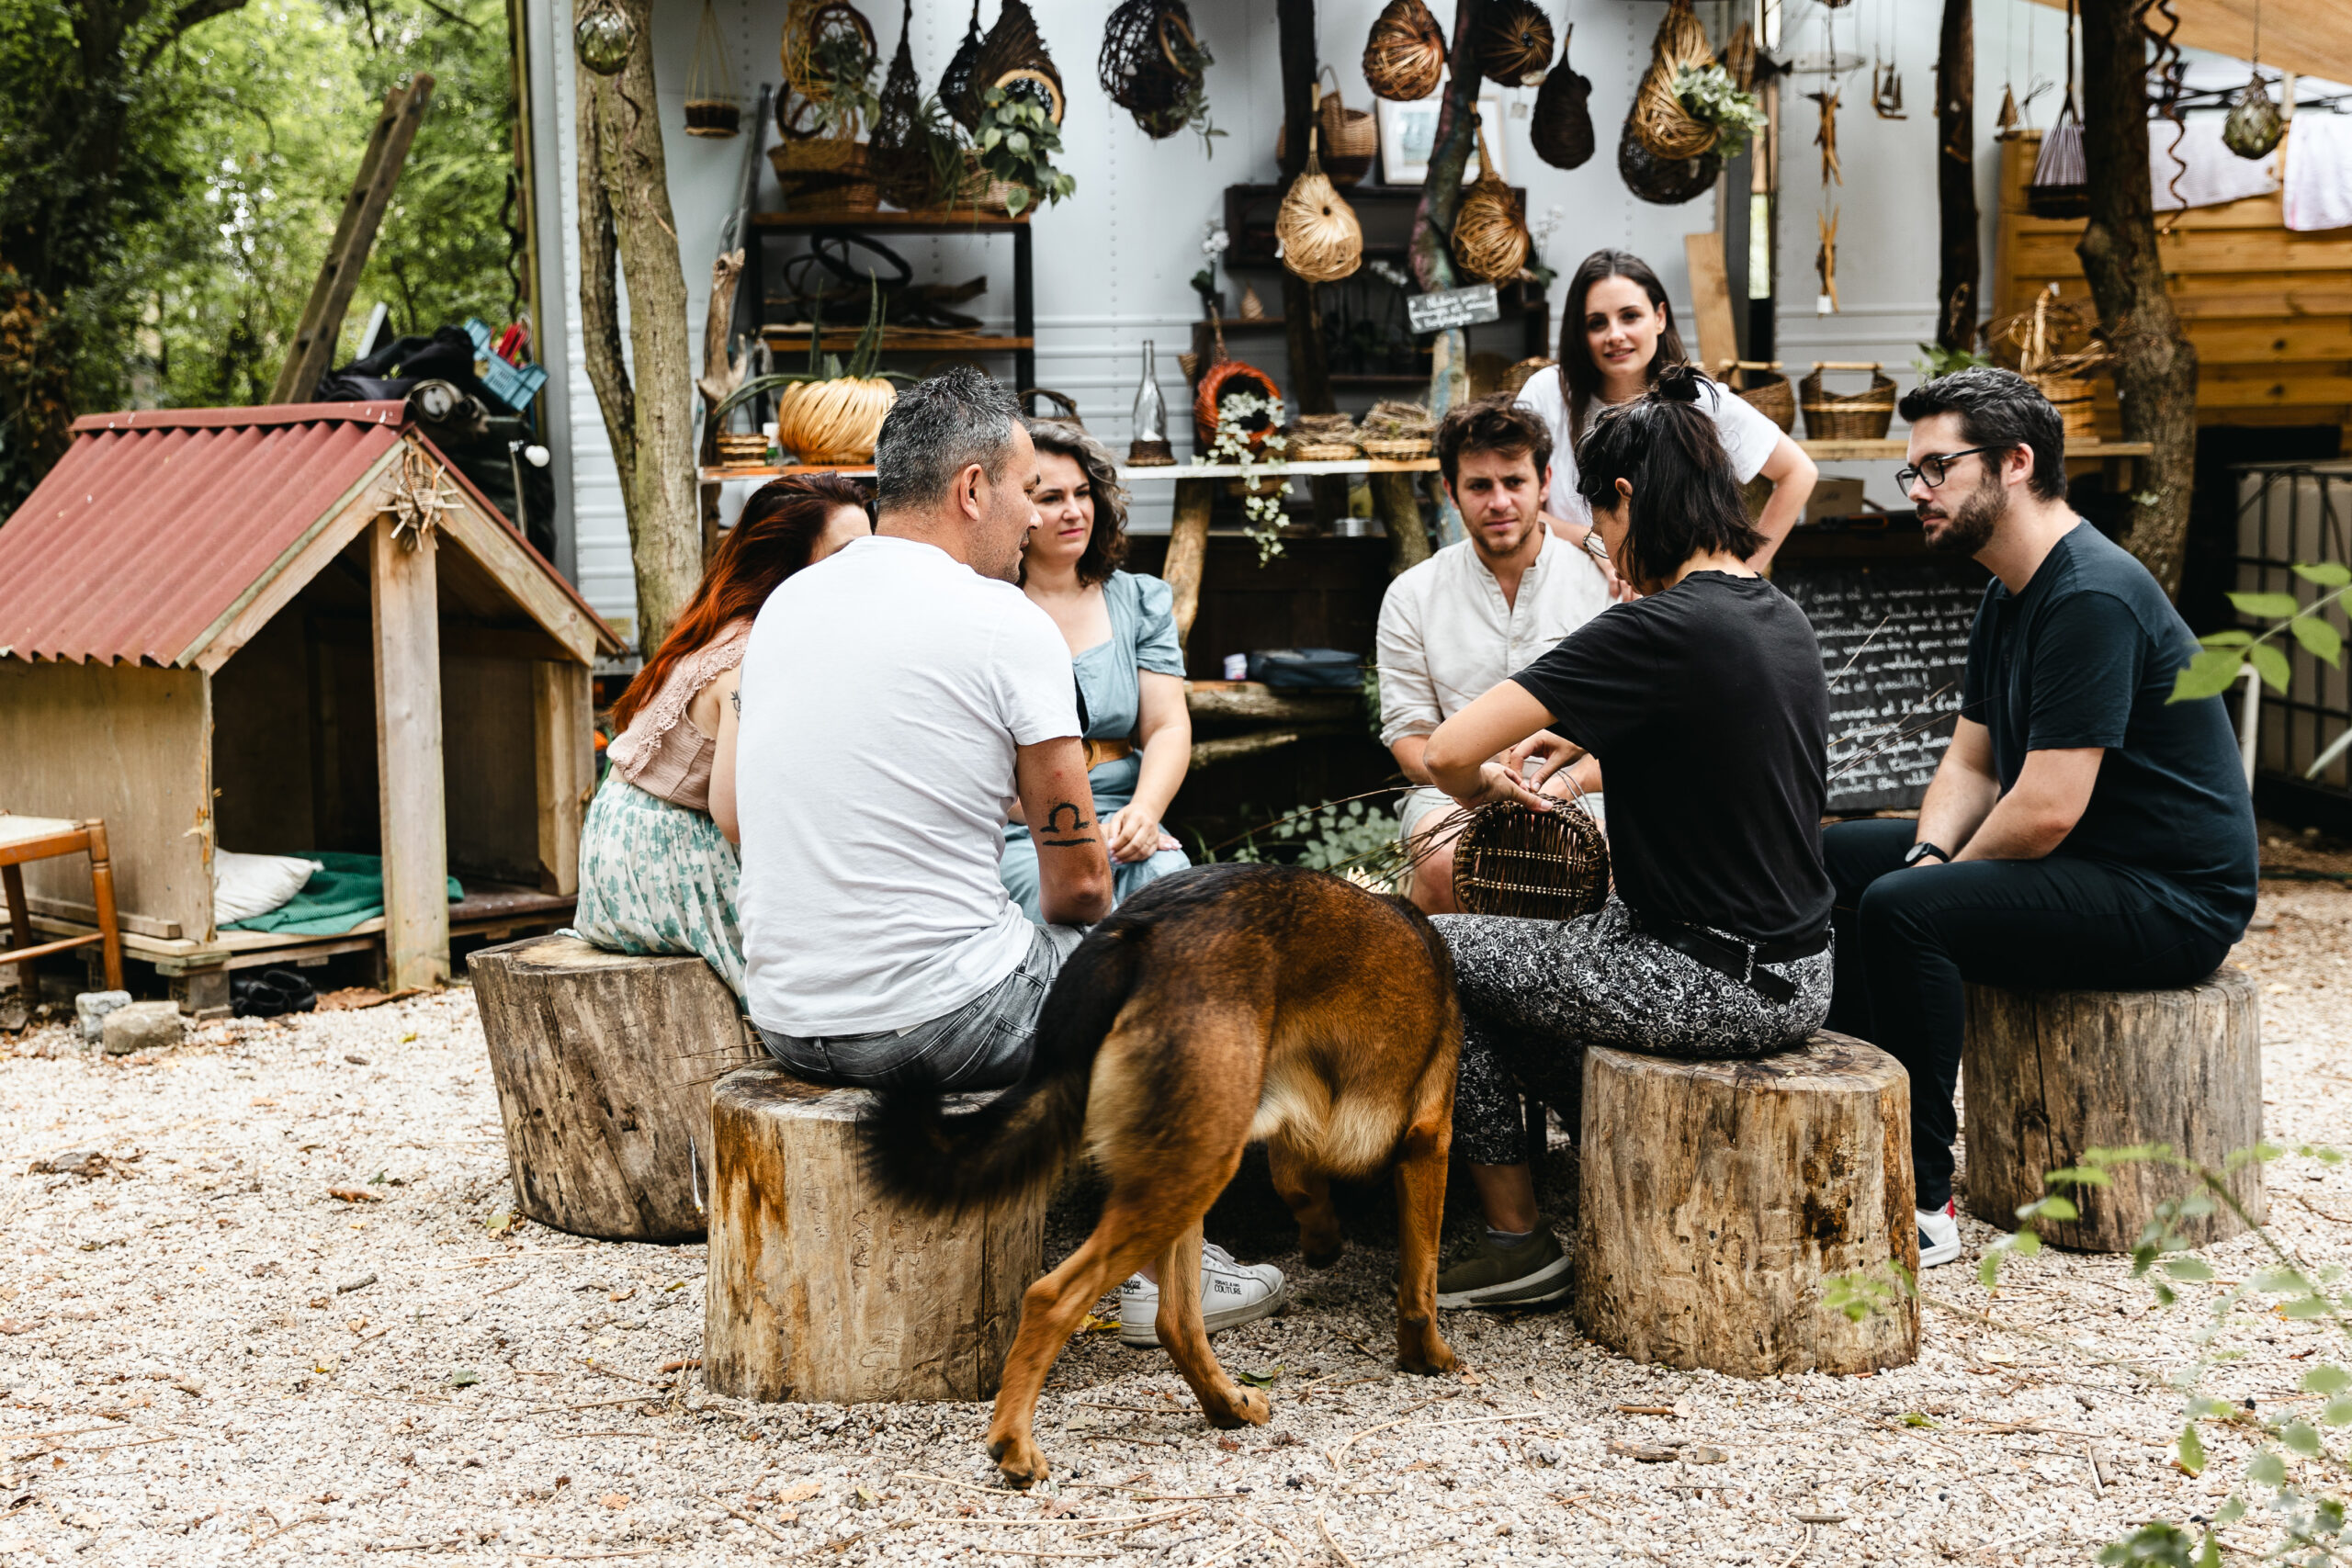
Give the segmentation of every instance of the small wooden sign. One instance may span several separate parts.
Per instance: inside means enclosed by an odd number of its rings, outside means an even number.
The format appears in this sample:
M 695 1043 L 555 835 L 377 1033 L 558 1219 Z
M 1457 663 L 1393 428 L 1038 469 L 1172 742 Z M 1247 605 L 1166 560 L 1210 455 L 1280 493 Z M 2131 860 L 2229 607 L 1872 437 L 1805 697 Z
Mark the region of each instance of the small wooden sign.
M 1418 334 L 1498 321 L 1500 313 L 1496 288 L 1490 282 L 1474 286 L 1408 296 L 1406 302 L 1410 331 Z

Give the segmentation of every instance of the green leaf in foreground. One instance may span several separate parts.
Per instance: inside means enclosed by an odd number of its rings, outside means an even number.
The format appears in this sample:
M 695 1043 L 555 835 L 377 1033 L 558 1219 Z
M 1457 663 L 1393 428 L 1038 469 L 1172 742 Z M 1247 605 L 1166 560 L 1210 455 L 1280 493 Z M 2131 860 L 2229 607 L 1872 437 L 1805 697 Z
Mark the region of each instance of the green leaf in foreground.
M 2320 586 L 2333 589 L 2352 585 L 2352 568 L 2339 562 L 2298 563 L 2291 569 L 2299 578 Z
M 2237 649 L 2208 649 L 2196 654 L 2188 664 L 2177 673 L 2174 690 L 2168 700 L 2172 702 L 2190 701 L 2219 695 L 2229 690 L 2237 679 L 2242 664 L 2242 651 Z
M 1274 1384 L 1285 1370 L 1281 1363 L 1269 1370 L 1261 1371 L 1240 1371 L 1236 1373 L 1238 1381 L 1253 1387 L 1265 1388 Z
M 2286 691 L 2290 681 L 2290 667 L 2284 650 L 2272 644 L 2257 643 L 2245 650 L 2245 657 L 2258 671 L 2262 680 L 2275 690 L 2282 693 Z
M 2343 643 L 2342 636 L 2332 624 L 2311 615 L 2301 615 L 2289 622 L 2290 630 L 2302 647 L 2315 657 L 2333 667 L 2339 665 Z
M 2163 1265 L 2166 1273 L 2176 1280 L 2193 1281 L 2211 1281 L 2214 1277 L 2211 1267 L 2200 1258 L 2189 1255 L 2166 1258 Z
M 2292 593 L 2275 592 L 2232 592 L 2226 594 L 2233 606 L 2244 614 L 2266 619 L 2282 619 L 2295 615 L 2302 607 Z
M 2192 1476 L 2201 1474 L 2206 1463 L 2206 1455 L 2195 1424 L 2191 1421 L 2185 1423 L 2177 1443 L 2177 1455 L 2182 1469 Z
M 2246 1476 L 2249 1481 L 2259 1485 L 2275 1487 L 2282 1483 L 2286 1477 L 2285 1463 L 2275 1451 L 2265 1450 L 2255 1455 L 2246 1467 Z

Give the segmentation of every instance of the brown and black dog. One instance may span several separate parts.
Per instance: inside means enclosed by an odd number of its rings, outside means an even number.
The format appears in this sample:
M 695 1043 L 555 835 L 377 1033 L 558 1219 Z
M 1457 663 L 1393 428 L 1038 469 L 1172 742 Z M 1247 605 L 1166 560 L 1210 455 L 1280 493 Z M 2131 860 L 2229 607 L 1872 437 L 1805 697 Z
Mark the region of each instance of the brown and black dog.
M 1031 1431 L 1034 1407 L 1055 1358 L 1097 1298 L 1142 1265 L 1157 1261 L 1161 1290 L 1157 1332 L 1215 1427 L 1267 1421 L 1265 1395 L 1235 1385 L 1208 1346 L 1198 1294 L 1203 1219 L 1253 1140 L 1266 1141 L 1272 1180 L 1298 1220 L 1307 1262 L 1328 1266 L 1342 1243 L 1327 1179 L 1368 1177 L 1394 1166 L 1400 1230 L 1397 1358 L 1408 1371 L 1442 1373 L 1456 1362 L 1434 1325 L 1434 1287 L 1461 1025 L 1448 951 L 1419 912 L 1324 873 L 1266 865 L 1215 865 L 1148 886 L 1093 930 L 1067 961 L 1046 1002 L 1025 1078 L 978 1111 L 947 1116 L 935 1095 L 879 1094 L 863 1122 L 869 1171 L 896 1200 L 937 1213 L 1047 1183 L 1082 1149 L 1109 1183 L 1100 1221 L 1083 1246 L 1027 1291 L 989 1434 L 989 1451 L 1009 1481 L 1025 1487 L 1048 1474 Z

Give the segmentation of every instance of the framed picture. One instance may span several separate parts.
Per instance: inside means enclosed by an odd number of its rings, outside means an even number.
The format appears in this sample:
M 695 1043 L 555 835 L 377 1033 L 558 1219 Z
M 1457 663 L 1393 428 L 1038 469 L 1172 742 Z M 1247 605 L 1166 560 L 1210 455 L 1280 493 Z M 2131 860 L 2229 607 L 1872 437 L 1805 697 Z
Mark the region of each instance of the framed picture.
M 1377 126 L 1385 183 L 1409 186 L 1426 183 L 1429 158 L 1433 149 L 1443 89 L 1443 85 L 1428 98 L 1409 103 L 1378 99 Z M 1504 110 L 1500 88 L 1489 84 L 1482 86 L 1477 107 L 1499 177 L 1508 179 L 1506 154 L 1502 142 Z M 1464 185 L 1479 176 L 1480 161 L 1474 146 L 1464 175 Z

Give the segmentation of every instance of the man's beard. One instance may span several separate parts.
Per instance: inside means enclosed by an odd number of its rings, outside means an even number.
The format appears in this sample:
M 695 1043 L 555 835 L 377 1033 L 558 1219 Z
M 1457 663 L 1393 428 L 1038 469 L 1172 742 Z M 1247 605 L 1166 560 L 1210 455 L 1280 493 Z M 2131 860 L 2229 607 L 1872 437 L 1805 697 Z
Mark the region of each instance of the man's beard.
M 1991 476 L 1973 488 L 1961 502 L 1947 509 L 1940 532 L 1929 536 L 1928 548 L 1938 553 L 1974 556 L 1990 541 L 2009 503 L 2006 487 Z

